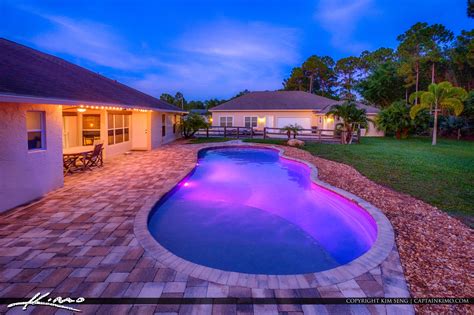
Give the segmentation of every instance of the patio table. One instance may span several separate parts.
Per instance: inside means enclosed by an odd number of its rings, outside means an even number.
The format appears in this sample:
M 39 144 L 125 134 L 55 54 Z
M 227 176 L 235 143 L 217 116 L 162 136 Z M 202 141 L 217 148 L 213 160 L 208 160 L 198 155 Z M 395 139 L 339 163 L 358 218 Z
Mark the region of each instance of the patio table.
M 63 148 L 63 162 L 64 174 L 72 173 L 73 170 L 77 168 L 77 161 L 81 159 L 85 159 L 86 155 L 94 151 L 94 146 L 75 146 L 77 147 Z M 85 170 L 85 163 L 82 164 L 82 170 Z

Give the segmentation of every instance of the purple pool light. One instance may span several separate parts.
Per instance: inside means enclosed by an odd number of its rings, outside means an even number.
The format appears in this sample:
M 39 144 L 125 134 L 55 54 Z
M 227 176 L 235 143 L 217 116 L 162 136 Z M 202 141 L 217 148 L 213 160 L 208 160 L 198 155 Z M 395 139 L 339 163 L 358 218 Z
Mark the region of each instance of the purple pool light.
M 300 274 L 326 270 L 348 263 L 368 251 L 376 239 L 377 231 L 374 219 L 362 208 L 345 198 L 312 182 L 310 178 L 310 170 L 306 165 L 280 157 L 276 150 L 244 147 L 227 147 L 201 151 L 196 169 L 155 206 L 149 218 L 148 227 L 154 238 L 163 246 L 176 255 L 195 263 L 222 270 L 258 274 Z

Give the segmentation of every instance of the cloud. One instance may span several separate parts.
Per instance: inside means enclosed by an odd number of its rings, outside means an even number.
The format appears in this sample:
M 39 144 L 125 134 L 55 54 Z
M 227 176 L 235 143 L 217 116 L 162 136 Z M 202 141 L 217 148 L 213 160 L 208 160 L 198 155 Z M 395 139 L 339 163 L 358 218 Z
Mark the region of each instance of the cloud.
M 183 92 L 187 98 L 229 97 L 244 89 L 256 90 L 279 89 L 288 66 L 296 63 L 298 59 L 297 39 L 298 35 L 295 29 L 258 22 L 244 23 L 224 20 L 198 25 L 184 32 L 166 47 L 160 47 L 159 59 L 149 53 L 154 48 L 148 43 L 137 43 L 136 47 L 129 47 L 129 43 L 108 25 L 92 21 L 47 14 L 27 9 L 26 11 L 41 17 L 51 24 L 45 31 L 32 37 L 31 41 L 40 48 L 55 53 L 66 54 L 109 69 L 100 69 L 104 74 L 113 78 L 118 78 L 123 82 L 147 93 L 157 96 L 164 92 L 168 93 Z
M 241 60 L 257 60 L 283 62 L 293 62 L 296 58 L 296 49 L 295 44 L 296 34 L 296 30 L 291 28 L 279 27 L 258 22 L 242 23 L 224 21 L 210 24 L 184 34 L 178 42 L 178 46 L 184 50 L 190 52 L 222 58 L 237 58 Z
M 363 18 L 371 15 L 376 12 L 374 6 L 373 0 L 320 0 L 315 17 L 322 27 L 328 31 L 331 35 L 331 45 L 339 49 L 352 53 L 359 53 L 363 50 L 371 48 L 369 44 L 364 42 L 360 42 L 354 39 L 353 36 L 358 24 Z
M 194 95 L 199 98 L 204 98 L 210 96 L 209 91 L 213 91 L 212 97 L 228 97 L 244 89 L 257 90 L 270 90 L 282 88 L 283 69 L 296 62 L 298 58 L 297 47 L 297 39 L 298 35 L 295 29 L 275 26 L 259 22 L 249 23 L 240 23 L 228 21 L 212 23 L 195 28 L 179 37 L 173 45 L 178 56 L 173 61 L 163 66 L 165 70 L 161 75 L 150 74 L 134 83 L 136 87 L 150 92 L 157 87 L 169 92 L 179 90 L 186 94 Z
M 156 65 L 160 63 L 157 59 L 149 57 L 138 56 L 128 51 L 127 47 L 122 38 L 114 33 L 108 26 L 104 24 L 86 20 L 74 20 L 67 17 L 42 14 L 43 13 L 32 12 L 49 21 L 54 28 L 32 38 L 32 42 L 41 48 L 59 53 L 63 53 L 90 61 L 98 65 L 109 67 L 122 70 L 137 70 L 145 68 L 151 65 Z

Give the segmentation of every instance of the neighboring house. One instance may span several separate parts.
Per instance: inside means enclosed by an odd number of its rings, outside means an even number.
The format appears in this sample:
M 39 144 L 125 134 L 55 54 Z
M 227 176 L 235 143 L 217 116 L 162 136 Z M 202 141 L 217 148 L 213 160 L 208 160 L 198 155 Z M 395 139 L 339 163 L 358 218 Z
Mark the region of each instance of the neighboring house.
M 248 93 L 215 107 L 211 108 L 213 126 L 232 126 L 253 127 L 259 129 L 266 127 L 275 128 L 281 128 L 291 124 L 297 124 L 306 129 L 313 129 L 317 128 L 325 130 L 334 130 L 337 123 L 334 118 L 326 114 L 331 108 L 334 105 L 343 103 L 340 101 L 336 101 L 331 99 L 301 91 L 263 91 Z M 368 130 L 363 130 L 361 134 L 365 136 L 382 136 L 385 134 L 379 130 L 370 122 Z M 369 118 L 373 120 L 379 111 L 377 108 L 357 103 L 357 107 L 365 109 Z
M 151 150 L 180 136 L 176 126 L 184 111 L 174 106 L 122 84 L 56 57 L 4 39 L 0 39 L 0 212 L 31 201 L 63 185 L 63 149 L 72 147 L 93 145 L 94 140 L 104 140 L 104 159 L 131 150 Z

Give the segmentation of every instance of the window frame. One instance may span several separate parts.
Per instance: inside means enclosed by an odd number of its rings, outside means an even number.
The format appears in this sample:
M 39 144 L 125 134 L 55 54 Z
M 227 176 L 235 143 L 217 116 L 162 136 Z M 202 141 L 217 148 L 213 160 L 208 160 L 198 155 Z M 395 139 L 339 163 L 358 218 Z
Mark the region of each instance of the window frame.
M 167 123 L 166 114 L 162 114 L 161 120 L 162 122 L 162 137 L 166 137 L 166 131 Z
M 29 152 L 42 151 L 46 150 L 46 113 L 45 111 L 35 110 L 28 110 L 26 114 L 26 118 L 25 123 L 26 123 L 27 145 L 27 149 Z M 28 113 L 39 113 L 40 117 L 40 129 L 28 129 Z M 29 133 L 34 133 L 40 132 L 41 136 L 41 147 L 39 148 L 29 148 Z
M 92 113 L 90 114 L 82 114 L 81 120 L 82 122 L 82 132 L 81 136 L 83 145 L 88 145 L 85 140 L 87 138 L 83 135 L 86 133 L 91 133 L 98 134 L 98 138 L 100 139 L 101 124 L 101 116 L 100 114 Z M 84 117 L 88 117 L 89 116 L 97 116 L 98 118 L 98 128 L 91 128 L 89 127 L 85 128 L 84 123 Z M 94 142 L 97 136 L 95 134 L 93 137 L 93 140 Z
M 222 127 L 233 127 L 234 123 L 234 117 L 232 116 L 220 116 L 219 119 L 219 126 Z M 225 121 L 224 125 L 222 125 L 222 120 L 224 117 Z M 229 123 L 229 117 L 230 119 L 230 126 Z
M 128 142 L 130 141 L 130 119 L 129 114 L 125 114 L 113 113 L 108 112 L 107 115 L 107 144 L 110 145 L 115 145 Z M 116 120 L 117 116 L 122 116 L 122 127 L 115 128 L 115 124 Z M 117 132 L 115 132 L 119 130 L 121 130 L 122 141 L 118 142 L 117 141 Z M 112 133 L 113 140 L 111 144 L 109 132 L 113 132 Z M 112 126 L 110 126 L 110 122 L 109 115 L 113 116 L 112 117 Z M 128 118 L 128 124 L 125 123 Z M 126 139 L 126 135 L 128 135 L 128 139 Z
M 258 127 L 258 116 L 244 116 L 244 127 L 249 128 L 254 128 Z M 247 124 L 246 119 L 249 118 L 249 122 L 250 124 L 248 127 Z M 253 125 L 253 121 L 255 117 L 255 125 Z

